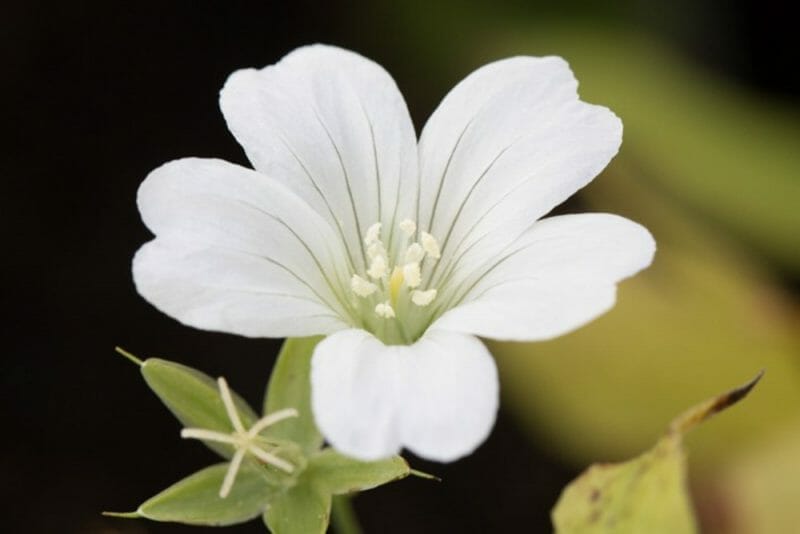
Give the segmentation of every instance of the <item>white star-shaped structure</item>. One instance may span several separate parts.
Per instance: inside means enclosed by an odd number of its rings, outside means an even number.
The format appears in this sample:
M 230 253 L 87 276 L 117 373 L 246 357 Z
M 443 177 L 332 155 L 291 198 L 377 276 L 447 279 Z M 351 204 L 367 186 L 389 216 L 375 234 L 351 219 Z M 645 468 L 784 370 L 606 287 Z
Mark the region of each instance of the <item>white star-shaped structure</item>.
M 280 410 L 267 415 L 259 420 L 249 429 L 245 429 L 234 403 L 228 385 L 224 378 L 220 377 L 218 383 L 220 394 L 227 413 L 234 430 L 229 434 L 211 430 L 198 428 L 186 428 L 181 431 L 181 437 L 230 444 L 236 449 L 220 489 L 219 496 L 224 499 L 229 494 L 235 480 L 236 475 L 246 454 L 251 454 L 264 463 L 274 466 L 288 473 L 292 473 L 295 468 L 292 464 L 267 451 L 260 445 L 261 439 L 259 435 L 261 431 L 274 424 L 285 419 L 298 416 L 298 411 L 292 408 Z

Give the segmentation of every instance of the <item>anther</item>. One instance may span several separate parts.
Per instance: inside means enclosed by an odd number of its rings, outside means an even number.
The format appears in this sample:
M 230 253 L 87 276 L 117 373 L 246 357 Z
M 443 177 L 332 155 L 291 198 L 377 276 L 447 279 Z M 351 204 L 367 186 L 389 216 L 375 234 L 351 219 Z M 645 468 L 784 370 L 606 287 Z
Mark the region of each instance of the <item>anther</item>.
M 413 243 L 406 248 L 405 259 L 405 263 L 415 263 L 419 262 L 423 259 L 425 252 L 423 248 L 417 243 Z
M 430 234 L 426 232 L 421 232 L 421 245 L 424 250 L 431 258 L 435 259 L 439 259 L 441 256 L 439 245 L 437 240 Z
M 382 278 L 387 272 L 387 266 L 385 257 L 382 255 L 376 255 L 372 260 L 369 268 L 367 271 L 367 273 L 371 278 L 376 279 Z
M 378 240 L 378 241 L 371 243 L 367 248 L 367 255 L 371 260 L 380 255 L 386 256 L 386 252 L 385 247 L 382 241 Z
M 368 228 L 366 233 L 364 239 L 365 244 L 369 245 L 379 240 L 380 233 L 381 229 L 381 223 L 377 222 L 372 225 Z
M 394 318 L 395 314 L 394 310 L 388 300 L 387 302 L 377 304 L 374 311 L 379 317 L 386 318 Z
M 351 283 L 350 283 L 353 293 L 360 297 L 367 297 L 372 294 L 377 290 L 377 286 L 373 283 L 363 278 L 358 275 L 354 274 L 351 278 Z
M 411 293 L 411 299 L 414 304 L 418 306 L 423 307 L 429 305 L 435 298 L 437 294 L 437 289 L 430 289 L 424 291 L 416 290 Z

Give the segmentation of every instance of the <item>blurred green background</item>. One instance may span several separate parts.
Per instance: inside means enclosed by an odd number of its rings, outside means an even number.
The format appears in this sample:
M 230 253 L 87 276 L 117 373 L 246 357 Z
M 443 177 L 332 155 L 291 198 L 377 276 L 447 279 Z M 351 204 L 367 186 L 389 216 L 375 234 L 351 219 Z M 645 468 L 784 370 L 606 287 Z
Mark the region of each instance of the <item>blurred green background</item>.
M 800 321 L 796 292 L 800 263 L 800 112 L 792 95 L 772 95 L 703 64 L 714 56 L 690 53 L 693 46 L 719 42 L 720 18 L 709 21 L 709 33 L 704 35 L 703 21 L 693 20 L 690 4 L 651 5 L 622 1 L 613 17 L 587 3 L 574 11 L 518 2 L 505 11 L 484 5 L 440 1 L 435 8 L 412 1 L 390 11 L 397 17 L 398 39 L 415 44 L 415 67 L 440 91 L 467 70 L 494 58 L 522 54 L 537 55 L 558 54 L 568 59 L 579 80 L 582 99 L 611 107 L 622 119 L 626 128 L 622 151 L 603 175 L 565 207 L 565 211 L 591 210 L 617 212 L 645 224 L 657 238 L 658 252 L 652 268 L 620 286 L 618 306 L 607 315 L 565 338 L 538 344 L 491 344 L 500 366 L 505 407 L 521 422 L 531 438 L 564 461 L 577 466 L 628 458 L 648 448 L 674 414 L 684 407 L 766 369 L 766 377 L 751 399 L 693 435 L 689 441 L 693 492 L 700 519 L 706 532 L 773 533 L 793 532 L 800 520 L 800 371 Z M 797 48 L 772 51 L 797 59 Z M 737 16 L 720 10 L 711 17 Z M 793 69 L 791 62 L 773 68 Z
M 777 0 L 733 4 L 710 0 L 592 2 L 316 1 L 295 2 L 77 3 L 10 3 L 0 29 L 0 58 L 7 67 L 8 117 L 4 143 L 4 242 L 9 248 L 1 273 L 9 283 L 7 355 L 0 380 L 6 421 L 24 437 L 5 441 L 0 465 L 7 480 L 0 501 L 15 504 L 11 532 L 192 532 L 196 530 L 99 518 L 99 509 L 123 509 L 210 460 L 205 451 L 179 442 L 176 425 L 111 349 L 118 343 L 144 356 L 164 356 L 226 377 L 252 401 L 258 398 L 279 344 L 188 330 L 149 307 L 133 292 L 129 267 L 131 255 L 149 236 L 134 207 L 135 189 L 148 171 L 165 161 L 187 155 L 215 156 L 245 162 L 216 108 L 216 92 L 232 69 L 270 64 L 296 46 L 319 40 L 352 48 L 384 65 L 404 92 L 418 130 L 449 88 L 487 61 L 520 54 L 564 56 L 577 74 L 582 99 L 614 109 L 626 125 L 622 150 L 606 171 L 558 212 L 605 211 L 622 214 L 648 226 L 659 244 L 654 266 L 620 286 L 618 306 L 592 324 L 563 338 L 538 344 L 491 344 L 501 371 L 503 402 L 497 429 L 474 456 L 447 467 L 415 461 L 416 466 L 443 476 L 442 486 L 409 480 L 360 497 L 355 504 L 368 532 L 548 532 L 548 513 L 564 484 L 591 462 L 624 460 L 652 446 L 671 418 L 692 404 L 740 384 L 764 367 L 767 376 L 747 400 L 688 436 L 693 499 L 705 532 L 716 534 L 788 533 L 800 523 L 800 100 L 796 24 Z M 257 523 L 232 532 L 260 532 Z

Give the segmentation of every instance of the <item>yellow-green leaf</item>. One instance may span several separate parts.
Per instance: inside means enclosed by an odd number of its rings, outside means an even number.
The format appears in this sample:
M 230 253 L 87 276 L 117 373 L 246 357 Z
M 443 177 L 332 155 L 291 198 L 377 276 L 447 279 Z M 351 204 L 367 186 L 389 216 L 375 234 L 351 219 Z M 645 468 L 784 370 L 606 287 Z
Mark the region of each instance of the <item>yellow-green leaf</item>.
M 642 533 L 655 534 L 670 534 L 693 533 L 697 530 L 686 484 L 687 475 L 685 453 L 682 446 L 683 435 L 694 426 L 733 404 L 748 394 L 760 378 L 761 374 L 747 384 L 693 407 L 674 420 L 666 433 L 653 448 L 635 459 L 619 464 L 595 464 L 565 488 L 551 515 L 557 534 L 594 534 L 605 533 L 628 534 Z

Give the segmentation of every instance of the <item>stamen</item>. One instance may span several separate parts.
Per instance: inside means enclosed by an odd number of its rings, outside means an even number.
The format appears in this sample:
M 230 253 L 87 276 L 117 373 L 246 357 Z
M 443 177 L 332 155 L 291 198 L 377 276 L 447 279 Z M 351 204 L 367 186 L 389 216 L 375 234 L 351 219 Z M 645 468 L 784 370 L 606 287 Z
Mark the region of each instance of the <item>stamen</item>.
M 441 258 L 440 244 L 434 236 L 427 232 L 421 231 L 414 220 L 407 218 L 399 222 L 400 241 L 392 243 L 389 249 L 381 238 L 381 222 L 370 225 L 363 237 L 366 246 L 367 268 L 365 273 L 351 271 L 350 288 L 356 297 L 367 298 L 377 317 L 385 319 L 394 319 L 399 312 L 405 322 L 407 312 L 413 312 L 413 307 L 409 307 L 409 300 L 417 307 L 426 307 L 437 298 L 437 289 L 420 290 L 425 284 L 422 266 L 424 259 L 429 258 L 434 261 Z
M 374 311 L 378 316 L 386 319 L 395 317 L 395 313 L 389 301 L 383 302 L 385 303 L 380 303 L 376 306 Z
M 440 259 L 441 255 L 439 245 L 437 240 L 430 234 L 426 232 L 421 232 L 421 241 L 422 247 L 429 256 L 434 259 Z
M 371 260 L 378 256 L 386 256 L 386 251 L 383 242 L 379 240 L 379 241 L 374 242 L 368 246 L 367 251 L 367 255 Z
M 363 278 L 358 275 L 354 274 L 351 279 L 351 290 L 358 296 L 363 298 L 368 296 L 372 294 L 377 290 L 377 286 L 373 283 Z
M 430 289 L 425 291 L 418 290 L 412 291 L 411 298 L 412 302 L 418 306 L 423 307 L 429 305 L 435 298 L 437 294 L 437 289 Z
M 378 241 L 379 239 L 381 228 L 381 223 L 377 222 L 372 225 L 368 228 L 366 233 L 364 237 L 364 241 L 366 245 L 370 245 Z
M 383 255 L 379 255 L 373 258 L 367 273 L 371 278 L 376 279 L 380 279 L 386 274 L 387 270 L 387 266 L 385 257 Z
M 405 280 L 406 285 L 411 288 L 417 288 L 421 283 L 421 273 L 419 263 L 407 263 L 403 268 L 403 276 Z
M 420 262 L 423 258 L 425 254 L 424 250 L 421 245 L 417 243 L 413 243 L 406 248 L 405 261 L 407 263 L 413 263 Z
M 401 230 L 407 237 L 411 237 L 416 231 L 416 224 L 413 220 L 409 219 L 405 219 L 400 222 L 399 226 Z

